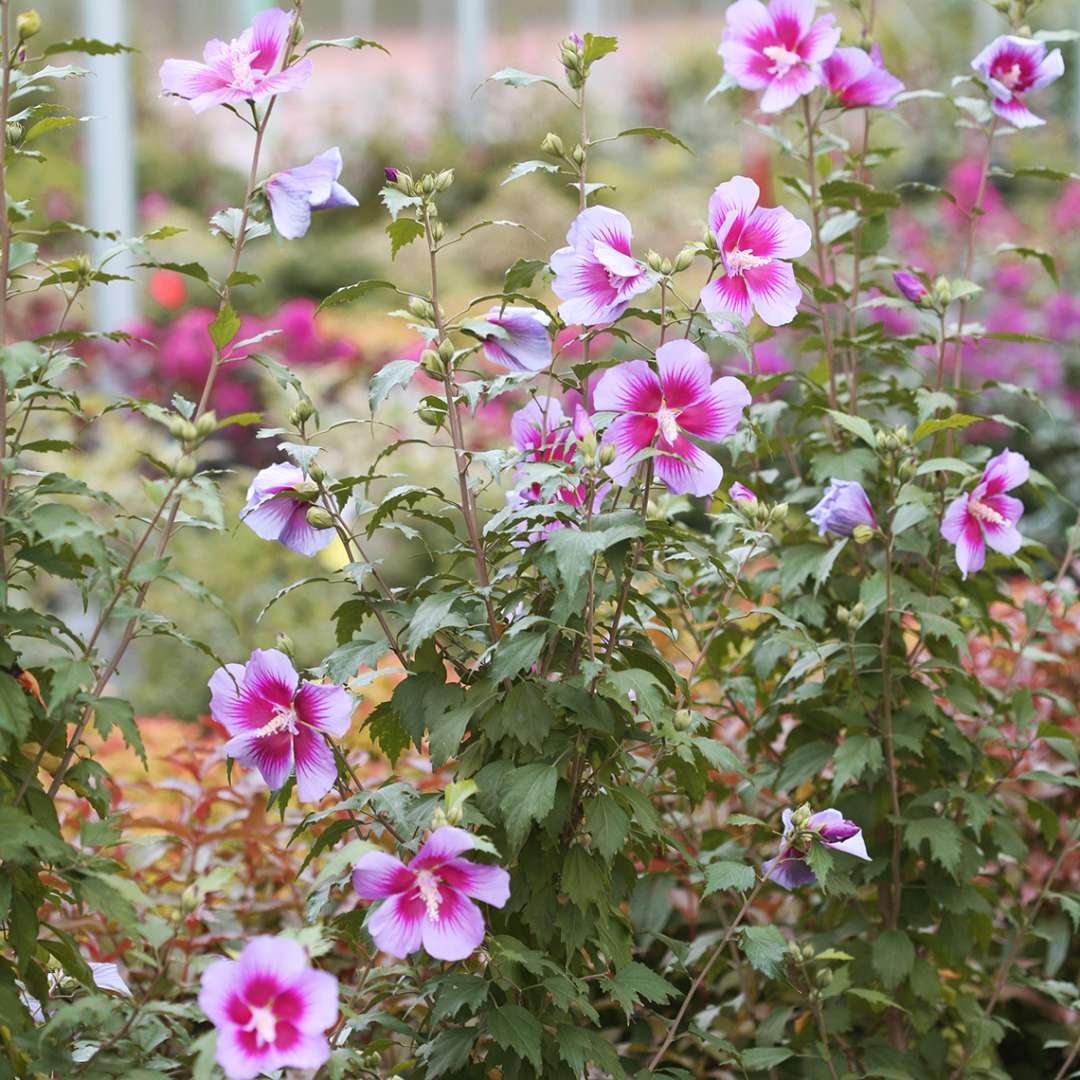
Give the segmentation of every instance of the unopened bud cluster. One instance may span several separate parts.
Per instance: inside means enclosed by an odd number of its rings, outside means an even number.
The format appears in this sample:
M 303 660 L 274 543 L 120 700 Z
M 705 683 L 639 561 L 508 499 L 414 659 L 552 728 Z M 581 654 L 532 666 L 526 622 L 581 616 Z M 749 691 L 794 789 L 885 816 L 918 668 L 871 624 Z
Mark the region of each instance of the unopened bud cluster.
M 875 440 L 878 450 L 895 453 L 910 444 L 910 436 L 906 425 L 900 425 L 892 429 L 884 429 L 878 430 L 875 436 Z
M 860 626 L 866 615 L 865 605 L 861 602 L 857 602 L 850 609 L 842 605 L 837 607 L 836 614 L 836 619 L 841 625 L 845 625 L 855 629 Z
M 560 47 L 560 61 L 564 69 L 568 83 L 572 88 L 577 89 L 582 86 L 587 76 L 588 68 L 584 58 L 584 40 L 574 32 L 562 40 Z
M 215 413 L 211 409 L 193 421 L 179 415 L 173 416 L 168 423 L 168 429 L 171 435 L 182 444 L 183 452 L 172 467 L 171 472 L 176 479 L 183 480 L 190 479 L 196 471 L 196 462 L 192 455 L 194 450 L 218 429 L 218 421 Z
M 289 417 L 290 423 L 301 429 L 314 414 L 314 407 L 307 399 L 301 399 L 293 408 L 290 412 Z
M 757 499 L 751 500 L 739 500 L 734 504 L 753 525 L 762 530 L 767 530 L 773 526 L 781 524 L 786 520 L 789 512 L 789 504 L 783 502 L 770 506 Z

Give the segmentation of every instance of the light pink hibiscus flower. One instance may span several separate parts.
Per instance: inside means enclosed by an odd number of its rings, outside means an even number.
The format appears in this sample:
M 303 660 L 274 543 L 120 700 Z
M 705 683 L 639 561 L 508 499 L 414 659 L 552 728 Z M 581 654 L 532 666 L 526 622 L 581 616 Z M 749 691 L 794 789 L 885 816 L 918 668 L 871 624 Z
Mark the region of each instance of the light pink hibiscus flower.
M 246 502 L 239 518 L 262 539 L 276 540 L 297 553 L 312 557 L 332 542 L 336 534 L 334 528 L 318 529 L 308 523 L 307 514 L 312 504 L 310 497 L 297 490 L 308 481 L 302 470 L 291 463 L 279 463 L 261 470 L 254 478 L 248 490 Z
M 474 838 L 464 830 L 450 826 L 436 828 L 407 866 L 383 851 L 368 852 L 357 862 L 353 877 L 354 888 L 362 899 L 385 900 L 369 919 L 368 929 L 379 950 L 401 959 L 423 947 L 435 959 L 458 961 L 470 956 L 482 942 L 485 931 L 482 914 L 472 898 L 502 908 L 509 897 L 509 874 L 501 867 L 475 864 L 459 856 L 475 847 Z
M 1049 55 L 1043 42 L 1010 35 L 998 37 L 977 55 L 971 63 L 973 69 L 987 86 L 992 96 L 991 109 L 999 117 L 1015 127 L 1022 128 L 1044 125 L 1045 120 L 1032 113 L 1023 102 L 1022 96 L 1029 91 L 1043 87 L 1054 81 L 1064 73 L 1064 65 L 1060 49 L 1054 49 Z
M 357 199 L 338 181 L 343 165 L 339 148 L 333 147 L 312 159 L 308 164 L 273 174 L 263 185 L 277 232 L 285 239 L 296 239 L 305 235 L 310 227 L 312 211 L 358 206 Z
M 485 321 L 501 329 L 506 336 L 489 335 L 483 340 L 483 354 L 493 362 L 505 368 L 515 371 L 540 371 L 550 366 L 552 355 L 551 341 L 546 328 L 550 320 L 544 312 L 525 306 L 496 307 L 490 309 L 484 317 Z
M 790 890 L 799 886 L 815 884 L 817 878 L 805 859 L 812 843 L 819 842 L 825 847 L 852 855 L 865 861 L 871 861 L 865 845 L 861 828 L 854 823 L 845 819 L 839 811 L 831 808 L 810 814 L 808 806 L 804 806 L 794 813 L 786 807 L 782 814 L 784 830 L 778 855 L 762 864 L 763 876 Z
M 736 176 L 716 188 L 709 202 L 709 226 L 721 255 L 724 275 L 707 284 L 700 295 L 707 313 L 732 312 L 746 325 L 755 311 L 770 327 L 783 325 L 794 320 L 802 295 L 789 260 L 804 255 L 811 245 L 811 229 L 783 207 L 764 208 L 757 206 L 761 190 L 751 178 Z
M 169 58 L 161 65 L 160 78 L 163 91 L 187 99 L 194 112 L 199 113 L 215 106 L 261 100 L 302 86 L 312 75 L 312 61 L 305 59 L 279 71 L 274 71 L 287 54 L 292 22 L 290 15 L 283 10 L 272 8 L 258 13 L 249 29 L 228 43 L 214 38 L 206 43 L 203 55 L 204 63 Z
M 211 716 L 233 736 L 225 747 L 227 754 L 243 766 L 256 766 L 271 789 L 277 790 L 287 781 L 295 761 L 298 798 L 303 802 L 317 802 L 330 791 L 338 775 L 334 756 L 323 735 L 342 737 L 349 729 L 354 705 L 351 696 L 340 686 L 302 681 L 285 653 L 274 650 L 254 650 L 246 665 L 230 664 L 217 670 L 209 681 Z
M 1019 486 L 1027 481 L 1030 469 L 1027 459 L 1021 454 L 1006 449 L 987 462 L 981 481 L 971 492 L 960 496 L 949 505 L 942 520 L 941 535 L 956 546 L 956 561 L 965 579 L 969 572 L 981 570 L 985 563 L 987 545 L 1002 554 L 1013 555 L 1022 545 L 1022 538 L 1016 526 L 1023 512 L 1022 501 L 1003 493 Z
M 309 967 L 306 951 L 295 941 L 286 937 L 259 936 L 247 943 L 237 960 L 217 959 L 203 972 L 198 1004 L 217 1029 L 216 1060 L 230 1080 L 246 1080 L 284 1068 L 316 1071 L 330 1058 L 330 1046 L 324 1032 L 336 1023 L 338 1015 L 338 983 L 336 977 Z
M 617 455 L 607 471 L 617 483 L 626 485 L 637 467 L 636 455 L 651 446 L 662 452 L 653 459 L 656 478 L 662 480 L 672 492 L 702 496 L 712 495 L 722 482 L 723 470 L 719 463 L 689 439 L 688 434 L 712 441 L 732 435 L 752 397 L 739 379 L 728 375 L 712 382 L 712 371 L 707 355 L 690 341 L 676 340 L 659 347 L 656 356 L 656 371 L 643 359 L 624 362 L 606 371 L 596 385 L 593 400 L 596 411 L 618 414 L 604 433 L 603 442 L 613 444 Z
M 841 33 L 831 13 L 816 18 L 816 0 L 770 0 L 767 7 L 758 0 L 737 0 L 727 11 L 723 41 L 719 49 L 726 70 L 741 88 L 753 91 L 764 90 L 759 105 L 762 111 L 772 113 L 781 111 L 822 83 L 820 65 L 835 49 Z
M 631 252 L 632 227 L 625 215 L 608 207 L 596 206 L 582 211 L 573 222 L 567 234 L 567 245 L 552 254 L 550 264 L 555 276 L 551 288 L 562 301 L 558 310 L 563 323 L 591 326 L 614 322 L 626 310 L 632 297 L 650 288 L 655 280 L 647 267 L 633 258 Z

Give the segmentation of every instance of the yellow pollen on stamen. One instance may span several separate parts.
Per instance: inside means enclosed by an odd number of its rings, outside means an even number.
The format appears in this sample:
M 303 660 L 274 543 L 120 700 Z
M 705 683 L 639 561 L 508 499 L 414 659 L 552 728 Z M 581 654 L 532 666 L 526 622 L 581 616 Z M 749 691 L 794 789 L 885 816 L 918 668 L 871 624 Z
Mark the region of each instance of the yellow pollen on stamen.
M 782 77 L 787 74 L 791 68 L 801 64 L 803 60 L 799 54 L 779 45 L 765 46 L 762 51 L 767 58 L 774 62 L 770 69 L 768 73 Z
M 996 510 L 977 499 L 970 499 L 968 505 L 968 511 L 978 520 L 989 524 L 998 525 L 1003 525 L 1007 524 L 1006 519 Z
M 725 261 L 725 266 L 728 273 L 735 276 L 741 275 L 747 270 L 762 266 L 771 262 L 771 258 L 767 256 L 758 256 L 748 250 L 734 249 L 727 254 Z
M 425 903 L 427 918 L 434 923 L 438 922 L 440 915 L 441 896 L 439 891 L 437 877 L 429 870 L 419 870 L 416 875 L 416 882 L 421 898 Z
M 261 1045 L 272 1045 L 276 1038 L 276 1018 L 271 1006 L 255 1007 L 249 1006 L 251 1010 L 251 1019 L 246 1028 L 255 1032 L 257 1039 Z

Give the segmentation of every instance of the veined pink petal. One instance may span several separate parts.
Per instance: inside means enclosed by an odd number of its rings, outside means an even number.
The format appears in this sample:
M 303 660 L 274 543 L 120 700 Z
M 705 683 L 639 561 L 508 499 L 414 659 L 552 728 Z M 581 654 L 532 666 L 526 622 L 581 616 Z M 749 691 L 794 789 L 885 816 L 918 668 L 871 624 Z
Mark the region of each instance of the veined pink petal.
M 295 697 L 294 704 L 299 720 L 317 730 L 338 738 L 344 736 L 350 728 L 355 704 L 353 697 L 338 685 L 304 682 Z
M 261 1047 L 256 1047 L 250 1033 L 230 1023 L 218 1031 L 215 1058 L 229 1080 L 251 1080 L 266 1071 L 271 1071 L 276 1068 L 277 1055 L 272 1045 L 268 1044 Z
M 762 96 L 758 106 L 762 112 L 774 113 L 783 111 L 804 95 L 809 93 L 822 82 L 820 72 L 804 65 L 798 65 L 790 69 L 786 74 L 772 79 Z
M 295 1015 L 289 1014 L 290 1021 L 305 1032 L 322 1032 L 336 1023 L 339 1011 L 339 1000 L 338 980 L 329 973 L 308 967 L 292 981 L 292 997 L 299 1003 L 300 1009 Z M 290 1065 L 295 1068 L 318 1066 L 303 1066 L 290 1055 Z M 279 1015 L 284 1015 L 283 1010 L 279 1009 Z
M 561 404 L 557 399 L 538 394 L 511 417 L 511 434 L 515 446 L 522 452 L 539 449 L 547 443 L 551 433 L 563 425 L 566 418 Z
M 755 181 L 748 177 L 738 175 L 716 187 L 711 195 L 708 206 L 708 216 L 709 226 L 715 237 L 718 244 L 722 244 L 727 233 L 734 229 L 736 235 L 740 233 L 745 222 L 756 208 L 760 197 L 760 190 Z
M 660 346 L 655 355 L 664 404 L 671 409 L 684 409 L 703 399 L 708 395 L 712 374 L 711 366 L 707 355 L 696 345 L 686 339 L 677 339 Z
M 292 19 L 286 11 L 278 8 L 269 8 L 258 13 L 254 18 L 250 31 L 249 47 L 256 55 L 251 65 L 268 73 L 272 71 L 282 57 L 287 45 Z
M 163 92 L 175 94 L 185 98 L 193 98 L 206 93 L 210 93 L 222 89 L 223 81 L 213 70 L 198 62 L 175 59 L 167 59 L 161 66 L 159 75 Z
M 214 961 L 203 971 L 198 999 L 199 1006 L 210 1021 L 219 1027 L 227 1023 L 229 1019 L 228 1005 L 237 992 L 239 981 L 239 964 L 235 961 L 222 958 Z
M 816 882 L 816 876 L 806 863 L 801 852 L 794 848 L 782 846 L 781 850 L 775 858 L 764 862 L 762 869 L 766 878 L 789 890 Z
M 731 39 L 723 41 L 718 51 L 724 62 L 725 73 L 731 76 L 740 87 L 749 90 L 763 90 L 769 83 L 771 76 L 767 73 L 768 63 L 762 53 L 750 47 L 740 40 Z M 762 7 L 756 0 L 740 0 L 740 3 L 747 3 Z M 739 4 L 735 4 L 729 11 L 729 21 L 731 11 Z
M 597 243 L 602 243 L 626 255 L 630 255 L 631 249 L 632 229 L 628 218 L 619 211 L 603 206 L 593 206 L 578 214 L 567 233 L 567 244 L 576 249 L 586 249 L 592 253 Z
M 996 495 L 1013 489 L 1027 482 L 1030 474 L 1030 465 L 1024 455 L 1005 449 L 990 459 L 984 469 L 982 481 L 985 486 L 985 494 Z
M 810 29 L 813 23 L 816 10 L 815 0 L 769 0 L 768 13 L 779 38 L 788 46 L 797 43 Z
M 964 579 L 969 573 L 981 570 L 985 563 L 985 540 L 978 521 L 970 515 L 956 544 L 956 561 Z
M 617 458 L 604 470 L 618 485 L 624 485 L 629 482 L 640 463 L 633 460 L 635 456 L 651 444 L 657 433 L 657 421 L 655 416 L 642 414 L 624 413 L 614 420 L 605 431 L 602 443 L 615 445 Z
M 991 548 L 1000 553 L 1010 555 L 1018 551 L 1022 544 L 1022 537 L 1015 525 L 1023 511 L 1023 505 L 1019 500 L 1007 495 L 1002 494 L 983 497 L 982 504 L 1003 518 L 1003 522 L 989 521 L 982 522 L 985 541 Z
M 811 245 L 812 235 L 809 225 L 792 214 L 784 207 L 777 206 L 768 208 L 756 208 L 749 217 L 738 240 L 738 246 L 751 252 L 756 256 L 788 260 L 798 258 L 807 252 Z
M 335 758 L 323 735 L 305 724 L 300 724 L 293 741 L 298 797 L 301 802 L 318 802 L 332 789 L 338 774 Z
M 248 700 L 242 693 L 243 682 L 245 669 L 244 665 L 232 663 L 216 670 L 209 680 L 208 685 L 211 692 L 211 714 L 215 720 L 223 725 L 230 734 L 236 734 L 248 727 L 259 727 L 269 719 L 266 708 L 260 708 L 257 717 L 252 718 Z
M 1036 89 L 1044 87 L 1064 74 L 1064 63 L 1060 49 L 1055 49 L 1038 64 L 1030 89 Z
M 742 275 L 725 275 L 706 284 L 700 295 L 704 309 L 711 316 L 726 313 L 732 314 L 744 324 L 749 324 L 754 314 L 746 281 Z
M 409 869 L 414 871 L 435 868 L 475 847 L 474 837 L 465 830 L 451 826 L 441 826 L 433 831 L 409 864 Z
M 304 236 L 310 227 L 312 212 L 311 192 L 308 184 L 299 178 L 283 173 L 270 178 L 264 185 L 275 229 L 283 239 L 297 239 Z
M 943 517 L 940 531 L 942 536 L 951 543 L 955 543 L 959 540 L 968 521 L 971 516 L 968 511 L 968 495 L 961 495 L 952 501 L 947 508 Z
M 738 0 L 725 11 L 725 39 L 732 38 L 755 42 L 772 33 L 773 23 L 770 13 L 759 0 Z
M 994 99 L 991 103 L 991 110 L 1002 119 L 1017 128 L 1030 128 L 1044 125 L 1046 121 L 1029 110 L 1018 96 L 1014 96 L 1008 101 Z
M 355 890 L 362 899 L 375 900 L 406 892 L 415 885 L 415 874 L 407 868 L 396 858 L 383 851 L 368 851 L 355 864 L 352 881 Z
M 308 1031 L 296 1031 L 287 1045 L 283 1045 L 280 1036 L 277 1046 L 277 1053 L 282 1065 L 287 1065 L 290 1070 L 301 1070 L 307 1075 L 311 1075 L 330 1059 L 331 1049 L 328 1039 L 322 1032 Z M 279 1034 L 283 1026 L 279 1025 Z
M 485 930 L 482 914 L 476 905 L 456 890 L 446 886 L 440 886 L 441 899 L 437 921 L 425 917 L 421 924 L 422 940 L 425 950 L 434 958 L 447 961 L 456 961 L 464 959 L 473 953 L 483 942 Z M 395 900 L 387 900 L 384 905 L 391 904 Z
M 300 88 L 309 80 L 313 72 L 313 67 L 311 59 L 304 59 L 282 71 L 261 80 L 259 87 L 259 97 L 262 98 Z
M 402 960 L 421 947 L 423 923 L 427 922 L 425 905 L 416 892 L 391 896 L 376 909 L 368 920 L 367 927 L 378 949 Z
M 793 268 L 790 263 L 777 260 L 766 265 L 747 269 L 743 275 L 750 300 L 755 310 L 763 322 L 771 326 L 784 325 L 793 321 L 803 294 L 795 279 Z
M 626 278 L 635 277 L 641 273 L 641 266 L 630 255 L 619 250 L 607 243 L 597 242 L 594 247 L 594 254 L 602 266 L 612 274 Z
M 316 529 L 307 522 L 307 506 L 301 503 L 297 503 L 278 539 L 285 546 L 299 554 L 312 557 L 333 541 L 336 535 L 334 528 Z
M 497 866 L 476 864 L 461 858 L 453 858 L 443 864 L 438 871 L 438 876 L 450 886 L 467 896 L 502 909 L 510 896 L 509 875 L 506 870 Z
M 645 360 L 631 360 L 607 369 L 599 379 L 593 392 L 593 408 L 598 411 L 653 413 L 657 411 L 662 403 L 662 394 L 659 378 Z
M 671 447 L 672 453 L 660 453 L 654 459 L 654 475 L 675 494 L 688 494 L 702 497 L 712 495 L 721 485 L 723 478 L 723 470 L 719 463 L 707 453 L 684 436 L 680 436 Z
M 273 790 L 278 790 L 284 785 L 293 768 L 293 736 L 283 731 L 265 736 L 239 735 L 228 741 L 225 746 L 226 753 L 241 765 L 258 769 L 267 785 Z
M 842 34 L 840 28 L 835 26 L 835 17 L 831 14 L 825 14 L 815 20 L 801 42 L 798 50 L 807 64 L 817 64 L 826 60 L 834 51 Z
M 257 978 L 271 977 L 283 987 L 290 985 L 308 968 L 307 951 L 295 940 L 279 936 L 262 935 L 251 939 L 245 947 L 238 960 L 240 978 L 245 985 Z
M 245 668 L 244 690 L 249 692 L 258 694 L 267 700 L 280 704 L 284 707 L 290 706 L 300 678 L 287 655 L 277 649 L 256 649 L 252 653 Z
M 743 411 L 751 405 L 752 398 L 744 384 L 737 377 L 725 376 L 716 380 L 703 398 L 680 413 L 678 420 L 679 426 L 692 435 L 711 440 L 716 440 L 733 435 L 743 417 Z

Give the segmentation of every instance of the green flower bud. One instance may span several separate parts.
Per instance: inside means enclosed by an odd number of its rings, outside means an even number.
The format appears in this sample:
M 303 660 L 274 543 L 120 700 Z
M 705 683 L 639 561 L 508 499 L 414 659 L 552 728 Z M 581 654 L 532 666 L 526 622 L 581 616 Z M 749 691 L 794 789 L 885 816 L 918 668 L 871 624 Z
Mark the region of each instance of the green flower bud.
M 769 519 L 770 523 L 779 523 L 785 521 L 789 512 L 789 504 L 782 502 L 772 508 L 769 514 Z
M 439 344 L 438 349 L 441 359 L 447 364 L 452 362 L 455 352 L 454 345 L 450 339 L 444 337 Z
M 300 501 L 312 502 L 319 494 L 319 487 L 317 483 L 314 479 L 305 479 L 294 486 L 291 490 L 292 495 Z
M 564 142 L 556 133 L 548 132 L 542 141 L 540 147 L 543 152 L 556 157 L 562 157 L 564 152 Z
M 417 410 L 417 414 L 421 421 L 436 429 L 440 427 L 444 419 L 445 413 L 426 406 L 422 406 Z
M 952 294 L 951 285 L 948 279 L 942 275 L 937 278 L 933 284 L 933 289 L 936 299 L 939 303 L 947 305 L 952 301 Z
M 431 828 L 435 829 L 452 824 L 442 806 L 436 808 L 431 821 Z
M 804 829 L 813 813 L 808 803 L 803 803 L 793 812 L 792 819 L 793 826 L 797 829 Z
M 25 40 L 37 34 L 42 29 L 42 19 L 36 10 L 32 9 L 16 15 L 16 30 L 21 41 Z
M 650 249 L 645 256 L 646 265 L 652 270 L 660 273 L 663 260 L 661 255 L 654 250 Z
M 859 524 L 853 529 L 852 536 L 853 540 L 858 544 L 862 545 L 870 541 L 874 535 L 874 528 L 864 524 Z
M 177 479 L 184 480 L 190 479 L 195 474 L 196 465 L 195 460 L 189 455 L 183 455 L 177 462 L 173 470 L 173 474 Z
M 183 417 L 177 416 L 171 418 L 168 425 L 168 429 L 173 436 L 178 439 L 182 439 L 188 423 Z
M 195 425 L 198 435 L 203 438 L 207 437 L 215 431 L 217 427 L 217 420 L 216 413 L 212 410 L 210 410 L 200 416 Z
M 807 944 L 802 947 L 802 954 L 805 959 L 811 959 L 815 956 L 815 951 L 812 945 Z
M 16 121 L 9 121 L 6 126 L 6 131 L 5 133 L 6 141 L 9 145 L 16 146 L 21 142 L 23 134 L 23 128 L 22 124 Z
M 586 153 L 581 144 L 576 144 L 571 152 L 570 156 L 575 165 L 580 166 L 585 159 Z
M 598 444 L 595 432 L 589 431 L 579 440 L 579 444 L 584 455 L 587 460 L 591 461 L 595 459 Z
M 453 168 L 440 171 L 435 178 L 434 183 L 434 187 L 436 191 L 441 192 L 446 190 L 453 184 L 455 176 Z
M 907 426 L 906 424 L 901 424 L 894 429 L 894 434 L 897 440 L 900 445 L 907 445 L 910 438 Z
M 431 228 L 432 239 L 437 243 L 445 236 L 445 227 L 441 221 L 437 220 L 432 223 Z
M 418 318 L 427 320 L 433 318 L 434 314 L 434 310 L 432 304 L 427 300 L 422 297 L 416 296 L 411 296 L 407 304 L 407 308 L 412 314 Z
M 602 467 L 606 467 L 610 465 L 614 462 L 616 455 L 616 450 L 613 444 L 608 443 L 601 446 L 598 457 L 599 463 Z
M 898 468 L 898 476 L 904 482 L 909 482 L 915 478 L 917 474 L 917 463 L 914 459 L 908 458 L 903 461 Z
M 817 981 L 820 987 L 827 987 L 833 980 L 833 973 L 831 969 L 823 968 L 817 974 Z
M 316 463 L 312 463 L 307 471 L 311 481 L 318 486 L 325 480 L 326 476 L 325 470 L 321 466 Z
M 692 247 L 684 247 L 675 258 L 673 266 L 675 272 L 680 272 L 686 270 L 693 262 L 696 252 Z
M 883 430 L 878 430 L 875 434 L 875 444 L 878 450 L 882 450 L 887 449 L 887 441 L 889 437 L 888 433 Z
M 970 602 L 967 597 L 958 595 L 952 598 L 952 606 L 958 611 L 965 611 L 969 606 Z
M 419 189 L 425 194 L 430 195 L 435 191 L 436 179 L 433 174 L 425 174 L 419 183 Z
M 192 444 L 198 439 L 199 433 L 196 425 L 184 419 L 179 426 L 180 430 L 179 437 L 184 444 Z
M 290 415 L 291 422 L 297 425 L 304 423 L 313 415 L 314 411 L 313 405 L 305 399 L 301 399 L 293 409 Z
M 332 517 L 328 511 L 322 507 L 318 506 L 310 506 L 306 514 L 306 521 L 312 527 L 318 529 L 324 529 L 333 527 L 334 522 Z
M 802 956 L 801 949 L 797 942 L 791 940 L 788 944 L 788 952 L 792 959 L 797 960 L 801 960 Z
M 849 624 L 851 616 L 849 609 L 845 606 L 841 605 L 836 608 L 836 615 L 837 621 L 844 625 Z
M 276 638 L 275 647 L 291 658 L 293 657 L 295 650 L 295 646 L 293 640 L 286 633 L 279 633 Z
M 674 265 L 671 259 L 665 257 L 661 261 L 659 269 L 660 273 L 666 276 L 670 275 L 673 271 Z
M 676 711 L 673 718 L 673 725 L 677 731 L 687 731 L 693 725 L 693 717 L 691 711 L 687 709 L 681 709 Z
M 446 373 L 446 367 L 438 351 L 429 348 L 424 350 L 421 355 L 420 361 L 422 369 L 434 378 L 443 378 Z
M 851 609 L 851 619 L 853 623 L 861 623 L 866 615 L 865 605 L 861 602 L 857 602 Z

